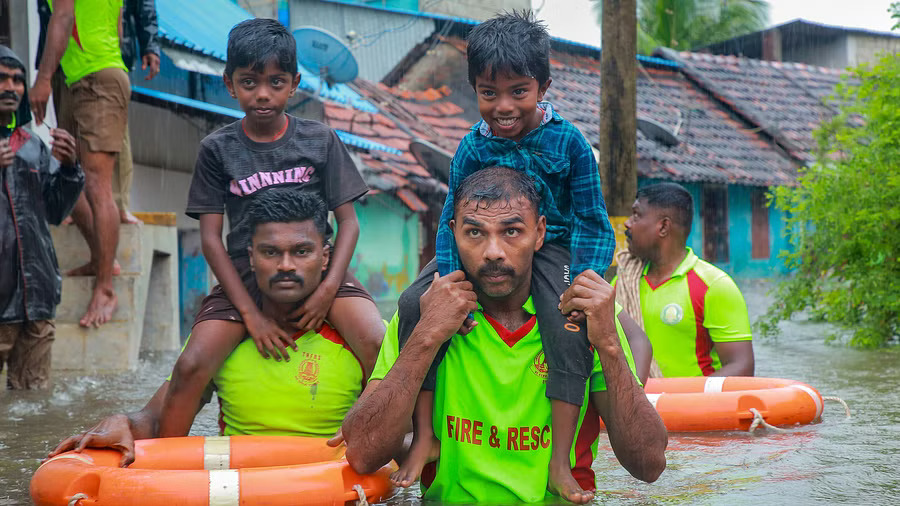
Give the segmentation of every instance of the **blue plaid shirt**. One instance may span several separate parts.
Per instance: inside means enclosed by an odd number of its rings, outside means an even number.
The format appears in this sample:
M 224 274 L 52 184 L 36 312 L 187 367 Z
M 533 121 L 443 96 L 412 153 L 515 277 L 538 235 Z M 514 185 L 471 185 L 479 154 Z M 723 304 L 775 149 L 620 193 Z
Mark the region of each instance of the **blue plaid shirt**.
M 483 120 L 474 125 L 471 132 L 463 138 L 451 162 L 449 178 L 449 192 L 442 211 L 436 241 L 436 257 L 440 274 L 444 275 L 461 268 L 453 235 L 448 225 L 454 214 L 454 191 L 467 176 L 482 168 L 500 166 L 523 170 L 535 179 L 541 199 L 540 213 L 547 217 L 546 241 L 561 243 L 571 249 L 572 279 L 584 270 L 592 269 L 602 275 L 611 263 L 615 247 L 615 236 L 606 211 L 597 164 L 591 148 L 577 128 L 554 111 L 550 103 L 544 101 L 538 105 L 546 112 L 539 127 L 525 135 L 519 142 L 493 135 L 489 127 Z

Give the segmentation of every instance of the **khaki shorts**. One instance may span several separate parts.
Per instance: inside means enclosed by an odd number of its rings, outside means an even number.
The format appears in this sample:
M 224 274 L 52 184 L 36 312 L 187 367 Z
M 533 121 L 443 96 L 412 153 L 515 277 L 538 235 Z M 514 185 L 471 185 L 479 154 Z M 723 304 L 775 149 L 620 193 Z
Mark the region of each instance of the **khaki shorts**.
M 115 169 L 113 173 L 112 187 L 115 202 L 120 210 L 125 211 L 130 210 L 130 194 L 133 178 L 133 164 L 130 140 L 129 130 L 126 124 L 123 147 L 116 157 Z
M 108 68 L 88 75 L 66 87 L 57 84 L 56 88 L 60 95 L 58 99 L 58 126 L 72 133 L 79 143 L 85 143 L 90 151 L 118 153 L 123 149 L 131 91 L 128 76 L 123 70 L 116 68 Z
M 7 375 L 7 389 L 45 389 L 49 386 L 52 344 L 55 338 L 55 323 L 50 320 L 5 324 L 0 324 L 0 372 L 5 362 L 8 368 Z

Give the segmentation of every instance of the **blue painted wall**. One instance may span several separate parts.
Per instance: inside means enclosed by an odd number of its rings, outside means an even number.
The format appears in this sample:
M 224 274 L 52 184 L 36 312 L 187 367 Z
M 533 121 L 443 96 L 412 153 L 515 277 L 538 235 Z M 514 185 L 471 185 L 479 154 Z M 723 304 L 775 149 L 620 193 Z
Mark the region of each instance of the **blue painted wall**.
M 755 188 L 741 185 L 728 185 L 729 262 L 715 264 L 734 277 L 751 278 L 770 277 L 787 273 L 783 260 L 779 256 L 782 250 L 789 250 L 789 244 L 785 235 L 784 214 L 771 204 L 769 208 L 769 235 L 770 257 L 765 259 L 752 259 L 752 195 Z M 694 200 L 694 214 L 691 234 L 686 243 L 699 256 L 703 256 L 703 224 L 701 214 L 703 203 L 703 183 L 679 183 L 690 192 Z M 663 181 L 658 179 L 647 179 L 639 178 L 638 188 Z
M 382 193 L 367 197 L 364 203 L 356 202 L 355 206 L 360 226 L 360 236 L 348 270 L 360 280 L 375 300 L 384 317 L 389 318 L 394 313 L 399 295 L 415 278 L 419 270 L 420 223 L 418 215 L 412 212 L 404 205 L 392 196 Z
M 202 253 L 199 230 L 193 229 L 191 230 L 179 230 L 178 235 L 179 265 L 179 304 L 181 317 L 180 322 L 180 337 L 183 342 L 191 330 L 195 316 L 199 310 L 203 300 L 211 288 L 208 266 Z
M 787 240 L 784 234 L 784 225 L 783 214 L 773 206 L 769 206 L 769 257 L 764 259 L 752 259 L 752 196 L 754 191 L 759 191 L 755 187 L 728 185 L 729 220 L 730 262 L 721 268 L 735 276 L 742 277 L 770 277 L 774 275 L 784 274 L 788 272 L 779 256 L 780 252 L 788 248 Z

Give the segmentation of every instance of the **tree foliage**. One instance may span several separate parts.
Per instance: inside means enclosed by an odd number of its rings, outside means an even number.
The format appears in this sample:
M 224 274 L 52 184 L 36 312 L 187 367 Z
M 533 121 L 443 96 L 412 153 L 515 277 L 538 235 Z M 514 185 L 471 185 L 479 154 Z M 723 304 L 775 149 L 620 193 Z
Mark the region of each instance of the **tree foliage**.
M 858 347 L 879 347 L 896 340 L 900 329 L 900 169 L 900 54 L 884 56 L 875 66 L 862 65 L 837 87 L 834 99 L 840 112 L 814 132 L 818 144 L 817 163 L 801 171 L 797 186 L 777 188 L 775 192 L 775 204 L 788 215 L 787 222 L 792 252 L 781 253 L 795 273 L 776 288 L 776 302 L 758 324 L 765 333 L 776 333 L 776 323 L 808 309 L 812 317 L 834 323 L 849 333 L 851 345 Z
M 763 0 L 637 0 L 637 12 L 638 24 L 637 43 L 638 53 L 651 54 L 655 48 L 663 46 L 679 50 L 688 50 L 765 28 L 768 23 L 769 3 Z M 598 23 L 602 24 L 602 0 L 595 0 L 595 9 L 598 15 Z

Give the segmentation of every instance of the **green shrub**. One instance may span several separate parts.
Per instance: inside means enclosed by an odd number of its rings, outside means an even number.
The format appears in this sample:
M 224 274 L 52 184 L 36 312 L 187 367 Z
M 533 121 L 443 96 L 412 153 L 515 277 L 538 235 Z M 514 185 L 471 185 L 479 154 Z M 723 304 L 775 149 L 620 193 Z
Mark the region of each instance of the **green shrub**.
M 793 250 L 780 254 L 795 273 L 775 290 L 776 302 L 757 325 L 764 334 L 775 334 L 777 322 L 789 318 L 799 311 L 808 310 L 811 317 L 835 324 L 849 333 L 851 346 L 866 348 L 881 347 L 896 339 L 900 328 L 900 154 L 900 54 L 885 55 L 875 66 L 862 65 L 838 86 L 833 101 L 839 113 L 814 132 L 818 144 L 817 163 L 801 170 L 797 186 L 776 188 L 773 197 L 778 208 L 786 212 L 788 233 Z

